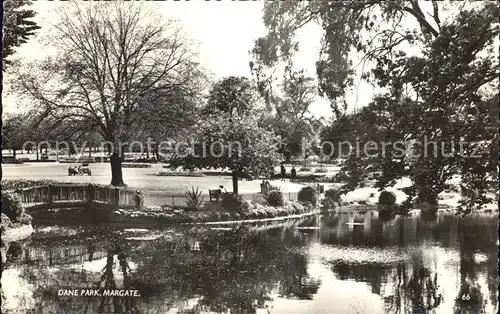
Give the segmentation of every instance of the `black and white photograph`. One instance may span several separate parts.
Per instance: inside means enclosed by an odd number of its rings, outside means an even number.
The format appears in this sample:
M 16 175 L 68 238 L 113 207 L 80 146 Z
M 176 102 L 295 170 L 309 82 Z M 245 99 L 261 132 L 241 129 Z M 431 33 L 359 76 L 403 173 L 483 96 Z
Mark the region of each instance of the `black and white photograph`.
M 395 1 L 149 0 L 2 0 L 1 225 L 1 313 L 16 314 L 496 314 L 499 310 L 499 111 L 500 3 L 496 1 Z

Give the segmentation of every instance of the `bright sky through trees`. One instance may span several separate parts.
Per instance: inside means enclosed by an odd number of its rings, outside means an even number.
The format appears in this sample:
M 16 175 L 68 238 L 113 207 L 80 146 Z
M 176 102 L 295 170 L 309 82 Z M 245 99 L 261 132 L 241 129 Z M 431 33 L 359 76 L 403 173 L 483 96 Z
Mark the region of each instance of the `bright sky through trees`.
M 142 2 L 146 5 L 156 6 L 166 17 L 178 20 L 187 37 L 198 44 L 195 50 L 199 53 L 199 61 L 211 72 L 214 81 L 227 76 L 244 76 L 251 77 L 249 66 L 250 56 L 248 52 L 253 48 L 254 40 L 265 34 L 265 28 L 262 23 L 262 2 L 242 3 L 229 1 L 217 2 L 202 2 Z M 44 34 L 50 33 L 52 25 L 56 22 L 57 16 L 55 9 L 61 4 L 57 2 L 36 1 L 32 7 L 38 14 L 34 19 L 43 28 L 37 36 L 18 49 L 14 58 L 33 60 L 41 59 L 48 54 L 57 53 L 57 49 L 39 42 Z M 321 30 L 313 24 L 304 28 L 299 34 L 301 46 L 298 54 L 295 59 L 297 68 L 305 68 L 309 76 L 316 77 L 315 70 L 315 63 L 317 59 Z M 370 100 L 374 89 L 366 83 L 361 83 L 358 88 L 350 93 L 348 99 L 350 109 L 354 108 L 357 95 L 357 106 L 365 106 Z M 331 110 L 327 101 L 319 98 L 311 107 L 311 111 L 317 116 L 331 116 Z M 16 104 L 20 102 L 13 96 L 4 94 L 4 112 L 22 111 Z M 8 89 L 10 75 L 6 72 L 4 86 Z

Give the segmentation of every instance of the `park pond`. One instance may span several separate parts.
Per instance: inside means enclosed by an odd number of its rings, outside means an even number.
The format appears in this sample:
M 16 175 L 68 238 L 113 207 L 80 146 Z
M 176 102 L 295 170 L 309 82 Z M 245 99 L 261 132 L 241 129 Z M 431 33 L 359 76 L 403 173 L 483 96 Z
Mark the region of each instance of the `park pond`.
M 463 218 L 445 213 L 429 216 L 397 217 L 389 221 L 381 221 L 373 210 L 363 214 L 336 214 L 312 217 L 270 225 L 209 227 L 187 226 L 161 230 L 76 227 L 36 226 L 32 237 L 24 241 L 11 243 L 2 276 L 3 310 L 9 313 L 288 313 L 497 313 L 497 215 L 476 214 Z M 92 297 L 57 296 L 58 289 L 97 288 L 137 289 L 141 297 L 100 296 Z

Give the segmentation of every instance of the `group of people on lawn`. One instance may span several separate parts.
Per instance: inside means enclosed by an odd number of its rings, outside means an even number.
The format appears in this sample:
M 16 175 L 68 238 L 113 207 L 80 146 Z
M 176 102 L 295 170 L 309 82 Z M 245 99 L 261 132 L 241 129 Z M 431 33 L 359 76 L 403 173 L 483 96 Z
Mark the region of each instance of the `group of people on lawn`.
M 282 164 L 280 168 L 281 174 L 281 179 L 282 181 L 285 180 L 286 176 L 286 170 L 284 166 Z M 291 179 L 295 179 L 296 177 L 296 170 L 294 166 L 293 166 L 290 173 L 291 177 Z

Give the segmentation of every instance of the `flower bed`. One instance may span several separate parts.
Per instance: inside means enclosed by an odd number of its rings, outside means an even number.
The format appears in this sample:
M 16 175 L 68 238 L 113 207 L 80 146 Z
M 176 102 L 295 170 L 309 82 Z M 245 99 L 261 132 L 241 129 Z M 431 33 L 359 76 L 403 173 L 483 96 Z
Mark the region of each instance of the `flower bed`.
M 206 175 L 200 172 L 179 171 L 174 171 L 161 169 L 157 174 L 157 176 L 177 176 L 196 177 L 205 177 Z
M 151 168 L 152 166 L 151 164 L 145 163 L 127 162 L 126 163 L 122 163 L 122 168 Z
M 95 158 L 91 157 L 63 157 L 58 160 L 59 163 L 96 163 L 96 162 Z
M 328 168 L 318 168 L 314 170 L 314 173 L 328 173 L 329 169 L 328 171 Z

